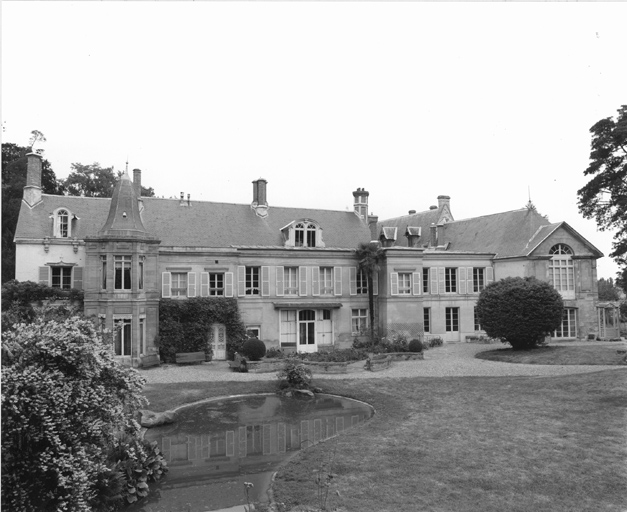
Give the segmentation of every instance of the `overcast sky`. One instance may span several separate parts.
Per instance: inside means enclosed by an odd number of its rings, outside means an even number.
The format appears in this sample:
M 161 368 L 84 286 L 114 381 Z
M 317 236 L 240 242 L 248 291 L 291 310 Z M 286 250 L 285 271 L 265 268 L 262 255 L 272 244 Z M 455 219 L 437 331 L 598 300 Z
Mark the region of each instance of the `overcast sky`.
M 2 3 L 2 141 L 27 145 L 31 130 L 42 130 L 48 141 L 41 146 L 59 179 L 68 176 L 72 163 L 99 163 L 103 166 L 142 168 L 142 182 L 166 198 L 190 193 L 193 200 L 250 203 L 253 179 L 267 178 L 269 206 L 298 206 L 338 210 L 352 209 L 352 191 L 361 186 L 370 192 L 370 210 L 383 219 L 429 208 L 440 194 L 450 195 L 453 217 L 460 219 L 522 208 L 529 199 L 553 222 L 566 221 L 606 255 L 611 251 L 612 234 L 600 232 L 578 213 L 576 192 L 591 178 L 582 175 L 589 162 L 591 125 L 602 118 L 615 116 L 620 105 L 627 103 L 626 29 L 627 3 L 574 3 L 248 2 L 42 2 L 20 1 Z M 599 277 L 615 277 L 616 265 L 608 257 L 599 260 Z

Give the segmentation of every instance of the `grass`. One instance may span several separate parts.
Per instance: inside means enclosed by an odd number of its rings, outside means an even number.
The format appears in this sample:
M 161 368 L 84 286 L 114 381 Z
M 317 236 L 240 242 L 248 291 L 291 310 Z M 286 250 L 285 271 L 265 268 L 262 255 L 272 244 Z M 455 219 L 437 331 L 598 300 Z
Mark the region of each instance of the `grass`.
M 337 440 L 322 443 L 302 452 L 280 469 L 273 488 L 275 499 L 288 509 L 299 504 L 315 505 L 318 497 L 314 471 L 335 450 L 334 477 L 329 498 L 329 509 L 360 512 L 411 511 L 526 512 L 530 510 L 551 512 L 594 511 L 625 511 L 627 507 L 627 433 L 625 428 L 627 404 L 627 371 L 616 370 L 561 377 L 430 378 L 315 381 L 327 392 L 357 398 L 371 403 L 377 412 L 369 422 L 344 432 Z M 248 383 L 204 383 L 156 385 L 147 388 L 147 394 L 153 403 L 168 409 L 187 401 L 214 396 L 272 390 L 274 383 L 252 382 Z
M 619 354 L 617 349 L 625 349 L 624 343 L 613 345 L 557 346 L 549 346 L 528 350 L 515 351 L 511 348 L 505 348 L 477 353 L 476 357 L 480 359 L 503 362 L 529 364 L 556 365 L 615 365 L 624 364 L 625 353 Z

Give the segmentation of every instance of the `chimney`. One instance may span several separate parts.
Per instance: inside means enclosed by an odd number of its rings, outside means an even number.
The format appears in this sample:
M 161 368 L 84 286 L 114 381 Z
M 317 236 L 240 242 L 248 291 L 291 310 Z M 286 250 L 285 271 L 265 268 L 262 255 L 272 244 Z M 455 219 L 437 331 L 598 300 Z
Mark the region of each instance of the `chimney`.
M 133 182 L 137 197 L 141 199 L 141 170 L 139 169 L 134 169 L 133 172 Z
M 444 195 L 440 195 L 437 197 L 438 201 L 438 209 L 440 209 L 445 205 L 449 207 L 450 209 L 450 196 Z
M 437 229 L 436 225 L 432 223 L 430 227 L 430 239 L 429 246 L 432 247 L 437 247 L 438 244 Z
M 39 154 L 32 152 L 27 154 L 27 173 L 26 184 L 23 193 L 23 199 L 31 208 L 41 201 L 42 192 L 41 188 L 42 170 L 42 158 Z
M 371 236 L 371 240 L 377 240 L 377 230 L 378 216 L 374 214 L 369 214 L 368 217 L 368 226 L 370 230 Z
M 408 211 L 408 215 L 412 215 L 416 213 L 416 210 L 412 210 L 414 209 Z
M 354 210 L 356 214 L 366 222 L 368 222 L 368 199 L 369 193 L 362 188 L 357 188 L 357 190 L 353 192 L 354 200 Z
M 184 192 L 180 192 L 180 197 L 179 206 L 187 206 L 187 202 L 185 200 Z
M 435 205 L 431 205 L 429 208 L 429 210 L 437 210 L 438 208 L 439 207 Z
M 260 178 L 257 180 L 253 181 L 253 200 L 251 204 L 251 207 L 259 217 L 265 218 L 268 214 L 267 191 L 267 180 Z
M 188 193 L 187 196 L 187 205 L 190 206 L 191 206 L 191 194 Z

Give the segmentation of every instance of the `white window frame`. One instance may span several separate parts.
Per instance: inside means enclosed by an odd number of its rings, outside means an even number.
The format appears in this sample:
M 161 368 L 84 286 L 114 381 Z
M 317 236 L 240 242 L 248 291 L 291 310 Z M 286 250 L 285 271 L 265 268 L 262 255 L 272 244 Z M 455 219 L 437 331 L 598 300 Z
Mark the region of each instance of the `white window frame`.
M 54 238 L 71 238 L 72 235 L 71 230 L 71 221 L 73 217 L 71 212 L 68 208 L 62 207 L 56 210 L 53 214 L 54 226 Z M 65 216 L 65 222 L 61 221 Z
M 351 311 L 351 331 L 353 335 L 357 335 L 366 331 L 369 327 L 369 321 L 368 308 L 352 308 Z
M 170 296 L 173 298 L 187 298 L 188 294 L 189 272 L 183 271 L 178 272 L 174 271 L 169 273 L 171 277 L 170 284 Z M 183 286 L 181 279 L 184 278 L 184 284 Z
M 72 266 L 56 265 L 50 265 L 50 286 L 54 288 L 65 289 L 71 289 L 73 281 L 72 282 L 73 277 Z M 55 274 L 54 276 L 56 270 L 59 270 L 59 283 L 55 287 Z M 66 283 L 69 282 L 69 286 L 65 286 Z
M 334 291 L 334 280 L 333 267 L 320 267 L 320 295 L 333 295 Z
M 444 267 L 444 273 L 445 285 L 444 292 L 448 294 L 449 293 L 458 293 L 458 282 L 457 284 L 458 276 L 458 267 Z
M 114 255 L 114 290 L 121 292 L 130 292 L 132 288 L 132 255 Z M 121 287 L 118 287 L 117 279 L 118 267 L 121 271 L 120 277 Z M 127 275 L 126 270 L 128 270 L 128 284 L 125 276 Z

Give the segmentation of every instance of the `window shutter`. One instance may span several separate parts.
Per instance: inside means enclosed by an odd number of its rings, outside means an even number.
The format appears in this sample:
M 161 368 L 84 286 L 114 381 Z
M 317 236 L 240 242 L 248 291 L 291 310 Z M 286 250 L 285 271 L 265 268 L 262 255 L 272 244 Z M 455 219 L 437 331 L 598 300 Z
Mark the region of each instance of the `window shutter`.
M 445 280 L 445 268 L 443 267 L 438 267 L 438 273 L 439 289 L 439 293 L 442 294 L 446 293 Z
M 73 272 L 73 288 L 80 290 L 83 288 L 83 267 L 74 267 Z
M 40 284 L 49 285 L 49 267 L 47 266 L 41 266 L 43 267 L 39 267 L 39 277 L 38 279 Z
M 162 272 L 162 297 L 165 298 L 170 298 L 171 296 L 171 273 L 169 272 Z
M 391 273 L 390 274 L 390 291 L 391 295 L 398 295 L 398 273 L 394 272 L 393 272 Z
M 474 293 L 473 269 L 473 267 L 467 267 L 467 293 L 469 294 Z
M 201 272 L 200 275 L 200 296 L 203 297 L 207 297 L 209 294 L 209 273 L 207 272 Z
M 299 268 L 299 294 L 300 296 L 304 296 L 308 295 L 307 284 L 307 267 L 301 266 Z
M 373 280 L 373 295 L 378 295 L 379 289 L 379 276 L 378 272 L 374 272 L 372 280 Z
M 486 286 L 494 281 L 494 271 L 493 267 L 486 267 Z
M 420 295 L 421 293 L 421 279 L 422 275 L 421 272 L 413 272 L 412 275 L 413 282 L 412 291 L 413 295 Z
M 282 266 L 277 266 L 276 269 L 276 295 L 279 296 L 284 296 L 284 267 Z
M 190 297 L 196 297 L 196 273 L 194 272 L 189 272 L 187 273 L 188 283 L 187 296 Z
M 246 294 L 246 267 L 244 266 L 238 266 L 238 296 L 243 298 Z
M 342 294 L 342 268 L 340 267 L 334 267 L 334 295 L 339 296 L 343 295 Z
M 261 296 L 269 296 L 270 294 L 269 270 L 269 266 L 261 266 Z
M 225 296 L 228 297 L 233 297 L 234 280 L 234 276 L 233 272 L 226 272 L 225 275 Z
M 312 267 L 311 269 L 312 281 L 312 295 L 315 296 L 319 296 L 320 294 L 320 268 L 318 267 Z
M 350 296 L 357 295 L 357 268 L 355 267 L 350 267 L 349 270 L 349 292 Z
M 430 284 L 431 288 L 430 293 L 434 295 L 438 295 L 438 280 L 437 271 L 438 271 L 437 267 L 430 267 Z
M 466 273 L 466 267 L 459 267 L 458 270 L 458 293 L 461 294 L 466 294 L 466 286 L 467 282 Z

